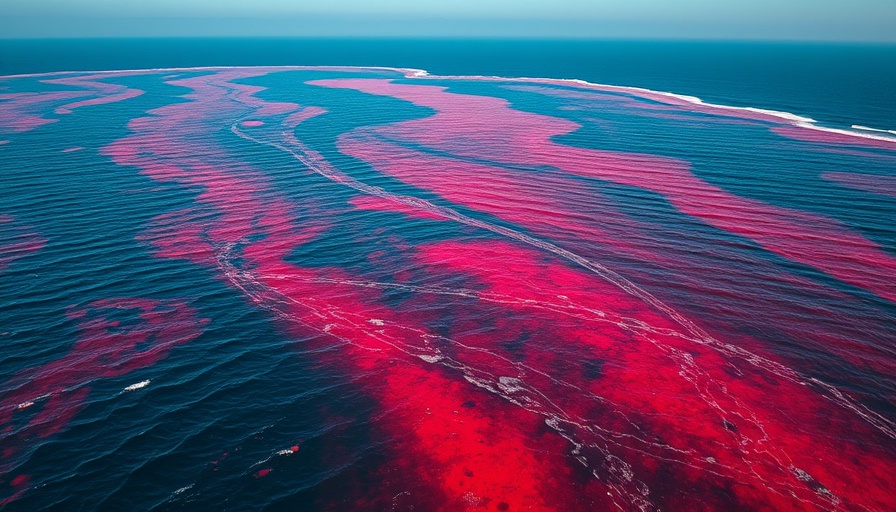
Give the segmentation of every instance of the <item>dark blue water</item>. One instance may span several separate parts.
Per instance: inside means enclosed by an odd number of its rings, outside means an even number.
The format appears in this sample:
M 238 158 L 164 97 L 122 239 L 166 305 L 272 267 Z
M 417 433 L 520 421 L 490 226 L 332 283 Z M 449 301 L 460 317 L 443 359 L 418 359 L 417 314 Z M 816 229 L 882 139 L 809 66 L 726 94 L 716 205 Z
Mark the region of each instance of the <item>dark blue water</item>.
M 538 81 L 414 78 L 383 69 L 243 69 L 0 78 L 0 506 L 13 512 L 88 510 L 672 510 L 892 510 L 896 452 L 896 153 L 894 143 L 797 127 L 786 120 L 672 104 L 648 95 Z M 561 77 L 696 95 L 708 101 L 794 112 L 833 126 L 865 125 L 894 129 L 892 47 L 777 44 L 467 41 L 138 40 L 1 42 L 2 72 L 227 65 L 341 64 L 415 67 L 439 74 Z
M 697 96 L 707 101 L 731 105 L 760 107 L 800 114 L 834 126 L 860 125 L 896 131 L 896 45 L 805 43 L 622 41 L 378 40 L 274 39 L 136 39 L 128 40 L 0 40 L 0 75 L 69 70 L 93 70 L 230 65 L 339 65 L 407 67 L 424 69 L 434 74 L 521 76 L 581 79 L 597 83 L 640 87 Z

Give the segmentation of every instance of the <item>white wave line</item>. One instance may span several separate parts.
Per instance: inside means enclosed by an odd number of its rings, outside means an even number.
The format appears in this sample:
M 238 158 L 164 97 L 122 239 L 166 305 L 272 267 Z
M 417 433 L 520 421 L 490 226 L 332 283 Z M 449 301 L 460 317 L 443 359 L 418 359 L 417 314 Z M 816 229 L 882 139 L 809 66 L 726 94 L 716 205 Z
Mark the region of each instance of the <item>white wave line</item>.
M 862 132 L 864 127 L 853 125 L 851 130 L 822 126 L 814 119 L 788 112 L 754 107 L 740 107 L 706 102 L 700 98 L 693 96 L 632 86 L 623 86 L 595 83 L 580 79 L 566 79 L 530 77 L 506 77 L 482 75 L 432 75 L 420 70 L 409 70 L 405 74 L 405 78 L 416 78 L 436 80 L 504 81 L 509 82 L 534 83 L 550 85 L 560 82 L 567 83 L 575 87 L 612 92 L 618 92 L 660 101 L 664 98 L 668 98 L 667 105 L 680 106 L 674 100 L 683 101 L 701 107 L 738 112 L 758 113 L 778 120 L 785 124 L 808 129 L 860 138 L 889 142 L 896 145 L 896 137 L 882 136 Z M 896 135 L 896 130 L 871 130 Z
M 538 375 L 559 386 L 570 388 L 576 395 L 609 406 L 636 431 L 642 430 L 626 416 L 619 404 L 518 361 L 514 361 L 485 348 L 467 345 L 455 339 L 428 334 L 421 329 L 381 320 L 373 325 L 384 328 L 365 332 L 379 342 L 409 356 L 459 371 L 467 381 L 526 410 L 544 417 L 546 424 L 571 443 L 574 457 L 591 470 L 596 478 L 606 482 L 615 493 L 612 498 L 628 498 L 627 503 L 648 511 L 654 507 L 646 498 L 650 493 L 645 483 L 635 479 L 631 466 L 610 450 L 609 446 L 642 454 L 661 461 L 682 464 L 707 473 L 723 476 L 714 466 L 719 463 L 710 457 L 701 458 L 706 464 L 697 465 L 675 455 L 694 455 L 694 451 L 679 448 L 621 431 L 609 430 L 569 413 L 535 386 L 521 379 L 527 374 Z M 680 375 L 694 386 L 700 398 L 715 411 L 720 420 L 736 417 L 753 424 L 762 434 L 761 438 L 754 440 L 740 434 L 732 434 L 740 447 L 753 446 L 754 450 L 743 450 L 744 461 L 750 469 L 749 474 L 761 481 L 769 491 L 783 496 L 799 489 L 793 481 L 768 481 L 754 468 L 757 464 L 770 463 L 782 471 L 792 467 L 792 462 L 785 452 L 776 455 L 761 447 L 769 438 L 758 418 L 737 399 L 697 366 L 692 357 L 641 334 L 644 339 L 665 353 L 681 368 Z M 261 277 L 249 271 L 238 271 L 230 262 L 232 246 L 225 246 L 219 253 L 219 262 L 234 285 L 248 294 L 254 301 L 289 321 L 363 349 L 377 351 L 372 347 L 361 346 L 349 339 L 332 332 L 328 323 L 323 329 L 295 317 L 277 304 L 298 306 L 322 319 L 338 321 L 343 327 L 362 329 L 371 321 L 360 314 L 330 307 L 323 313 L 305 299 L 298 299 L 284 295 L 262 283 Z M 517 377 L 495 375 L 477 367 L 471 367 L 444 353 L 429 343 L 430 338 L 446 342 L 455 349 L 472 351 L 489 356 L 516 369 Z M 706 385 L 720 385 L 722 392 L 734 402 L 736 409 L 725 410 L 713 397 Z M 600 476 L 581 450 L 587 448 L 599 450 L 606 475 Z M 818 495 L 828 501 L 837 501 L 836 497 L 828 491 Z M 308 279 L 313 282 L 352 283 L 344 280 Z M 744 475 L 743 470 L 727 465 L 719 465 L 734 473 Z M 264 288 L 262 296 L 247 290 Z M 420 339 L 422 345 L 407 343 L 411 339 Z M 562 425 L 571 426 L 576 433 L 567 431 Z M 606 445 L 595 444 L 594 435 Z M 748 457 L 750 453 L 757 455 L 759 459 Z M 664 456 L 648 448 L 668 454 Z M 412 333 L 410 338 L 400 332 Z M 268 292 L 277 296 L 264 297 Z
M 238 136 L 253 142 L 274 147 L 289 153 L 309 169 L 332 181 L 352 188 L 360 192 L 421 209 L 470 226 L 480 228 L 552 253 L 588 270 L 662 312 L 681 326 L 693 337 L 693 342 L 711 347 L 730 357 L 736 357 L 785 379 L 801 384 L 811 383 L 824 389 L 830 393 L 830 399 L 857 414 L 867 422 L 891 438 L 896 439 L 896 422 L 885 417 L 850 399 L 832 385 L 815 378 L 807 378 L 798 372 L 782 364 L 753 353 L 745 349 L 716 340 L 686 317 L 611 269 L 551 243 L 503 226 L 496 225 L 467 216 L 449 208 L 437 205 L 420 198 L 391 193 L 380 187 L 366 184 L 336 169 L 322 155 L 307 147 L 297 139 L 291 130 L 281 131 L 284 143 L 260 140 L 241 131 L 238 126 L 239 120 L 232 124 L 231 131 Z
M 61 71 L 0 76 L 0 80 L 24 78 L 34 78 L 63 75 L 96 74 L 107 74 L 111 76 L 132 73 L 182 72 L 205 71 L 251 70 L 261 72 L 311 71 L 341 71 L 345 70 L 394 72 L 411 79 L 444 80 L 479 80 L 536 83 L 547 85 L 557 82 L 567 83 L 574 87 L 624 93 L 643 97 L 646 93 L 653 100 L 655 96 L 669 98 L 669 104 L 678 105 L 671 100 L 685 101 L 694 105 L 736 112 L 758 113 L 777 119 L 786 124 L 808 129 L 860 138 L 896 143 L 896 137 L 867 133 L 867 128 L 859 125 L 852 125 L 850 130 L 822 126 L 814 119 L 789 112 L 753 107 L 740 107 L 706 102 L 699 97 L 633 86 L 625 86 L 595 83 L 580 79 L 537 77 L 504 77 L 491 75 L 434 75 L 423 69 L 380 66 L 333 66 L 216 66 L 194 67 L 174 67 L 110 70 L 74 71 Z M 896 130 L 871 129 L 870 131 L 896 135 Z

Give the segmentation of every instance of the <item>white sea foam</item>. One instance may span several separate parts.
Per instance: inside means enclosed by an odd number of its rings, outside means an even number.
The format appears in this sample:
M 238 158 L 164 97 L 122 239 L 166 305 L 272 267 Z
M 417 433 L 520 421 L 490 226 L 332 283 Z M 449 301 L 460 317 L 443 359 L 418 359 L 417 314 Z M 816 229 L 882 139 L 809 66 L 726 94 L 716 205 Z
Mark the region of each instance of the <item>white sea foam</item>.
M 810 123 L 796 123 L 795 125 L 799 127 L 825 132 L 860 138 L 875 140 L 893 143 L 896 149 L 896 137 L 892 137 L 887 135 L 877 135 L 868 133 L 864 133 L 851 130 L 826 127 Z M 884 133 L 888 133 L 896 135 L 896 131 L 881 131 Z
M 126 387 L 121 391 L 124 392 L 128 392 L 137 390 L 145 387 L 152 381 L 148 380 L 144 380 L 130 385 Z
M 50 392 L 18 404 L 16 407 L 17 410 L 20 410 L 32 407 L 38 402 L 46 399 L 52 396 L 54 393 Z
M 851 128 L 856 130 L 869 131 L 875 132 L 888 133 L 888 130 L 884 130 L 865 126 L 859 125 L 852 125 Z
M 875 128 L 859 125 L 852 125 L 851 128 L 857 130 L 868 131 L 880 133 L 884 133 L 896 135 L 896 130 L 888 130 Z

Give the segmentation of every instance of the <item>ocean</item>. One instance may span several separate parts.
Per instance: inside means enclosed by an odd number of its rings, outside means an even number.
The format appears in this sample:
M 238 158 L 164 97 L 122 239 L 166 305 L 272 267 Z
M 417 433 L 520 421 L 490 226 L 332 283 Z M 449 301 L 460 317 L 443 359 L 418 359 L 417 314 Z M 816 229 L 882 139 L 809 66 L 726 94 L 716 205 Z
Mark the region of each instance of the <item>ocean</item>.
M 896 145 L 896 46 L 771 43 L 521 41 L 100 40 L 96 41 L 0 41 L 0 302 L 0 505 L 8 511 L 93 510 L 891 510 L 896 504 Z
M 8 40 L 0 42 L 0 75 L 73 70 L 138 69 L 164 67 L 293 65 L 383 66 L 424 69 L 439 75 L 473 75 L 524 76 L 580 79 L 603 84 L 639 87 L 695 96 L 710 102 L 791 112 L 842 128 L 856 125 L 896 131 L 896 45 L 866 44 L 774 42 L 507 40 L 259 39 L 204 39 L 48 40 Z

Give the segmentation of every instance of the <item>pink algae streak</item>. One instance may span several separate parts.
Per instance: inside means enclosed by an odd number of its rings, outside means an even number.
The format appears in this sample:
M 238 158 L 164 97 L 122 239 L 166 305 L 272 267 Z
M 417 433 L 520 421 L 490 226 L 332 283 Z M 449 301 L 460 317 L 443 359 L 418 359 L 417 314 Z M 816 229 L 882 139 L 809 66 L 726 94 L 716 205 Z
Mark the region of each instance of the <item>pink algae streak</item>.
M 846 187 L 886 196 L 896 197 L 896 176 L 890 176 L 837 172 L 828 172 L 821 175 L 822 178 L 835 182 Z
M 0 456 L 0 474 L 7 472 L 21 462 L 19 458 L 34 442 L 62 431 L 84 406 L 90 393 L 90 382 L 103 378 L 113 378 L 150 366 L 167 356 L 172 349 L 197 337 L 207 320 L 197 317 L 194 309 L 179 301 L 162 301 L 138 298 L 100 299 L 85 305 L 69 308 L 68 317 L 77 324 L 80 334 L 68 354 L 42 366 L 22 370 L 2 385 L 0 397 L 0 422 L 4 449 Z M 26 482 L 19 477 L 12 482 Z M 8 500 L 22 494 L 20 490 Z
M 310 82 L 325 87 L 353 89 L 371 94 L 394 97 L 437 110 L 433 116 L 378 127 L 371 130 L 382 137 L 448 152 L 456 157 L 480 159 L 506 165 L 530 166 L 545 165 L 574 175 L 643 189 L 661 194 L 679 210 L 717 228 L 751 239 L 767 250 L 794 261 L 812 266 L 839 279 L 896 302 L 896 294 L 888 278 L 896 273 L 896 259 L 875 243 L 836 221 L 816 214 L 790 210 L 735 195 L 700 179 L 692 173 L 687 162 L 666 157 L 579 148 L 555 143 L 552 138 L 575 131 L 579 125 L 571 121 L 512 109 L 506 100 L 490 97 L 450 93 L 440 86 L 397 84 L 385 79 L 335 79 Z M 462 194 L 474 193 L 460 183 L 454 182 L 452 187 Z M 369 142 L 369 151 L 379 151 L 375 143 Z M 829 251 L 833 243 L 846 250 Z M 431 168 L 430 172 L 437 176 L 441 169 Z M 371 129 L 360 129 L 362 135 Z

